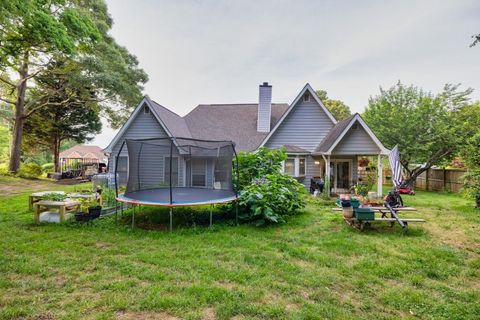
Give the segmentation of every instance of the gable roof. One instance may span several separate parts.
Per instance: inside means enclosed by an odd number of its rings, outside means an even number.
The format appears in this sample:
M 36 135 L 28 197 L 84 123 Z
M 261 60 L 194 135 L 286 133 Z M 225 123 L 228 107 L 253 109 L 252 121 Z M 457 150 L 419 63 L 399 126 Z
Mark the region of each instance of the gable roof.
M 77 145 L 64 151 L 59 154 L 60 159 L 61 158 L 95 158 L 103 161 L 106 158 L 104 154 L 102 149 L 100 147 L 92 145 Z
M 268 133 L 260 132 L 257 131 L 257 121 L 258 103 L 251 104 L 203 104 L 199 105 L 184 117 L 191 134 L 196 138 L 214 140 L 230 140 L 235 142 L 237 151 L 252 151 L 257 149 Z M 288 104 L 284 104 L 272 103 L 271 114 L 271 127 L 275 126 L 288 108 Z
M 156 102 L 152 100 L 147 97 L 150 106 L 154 113 L 161 119 L 171 135 L 171 136 L 176 137 L 193 138 L 186 123 L 185 119 L 180 116 L 172 111 L 164 107 Z
M 330 131 L 315 150 L 315 153 L 331 154 L 333 150 L 338 144 L 349 130 L 354 123 L 358 122 L 363 128 L 374 142 L 380 150 L 382 154 L 389 154 L 389 150 L 383 146 L 383 145 L 358 113 L 356 113 L 337 123 Z
M 289 107 L 273 128 L 268 134 L 259 146 L 264 146 L 267 142 L 273 135 L 283 121 L 297 104 L 306 92 L 308 91 L 310 94 L 319 105 L 331 121 L 334 125 L 337 121 L 321 101 L 308 82 L 296 97 Z

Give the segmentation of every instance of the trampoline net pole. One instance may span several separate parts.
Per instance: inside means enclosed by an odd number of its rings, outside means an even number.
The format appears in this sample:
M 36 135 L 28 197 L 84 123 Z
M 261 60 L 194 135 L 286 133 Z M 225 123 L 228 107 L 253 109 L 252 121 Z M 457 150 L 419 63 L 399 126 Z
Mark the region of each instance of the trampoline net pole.
M 173 209 L 171 206 L 169 211 L 170 221 L 169 230 L 171 233 L 173 225 L 172 219 L 173 213 L 173 211 L 172 213 Z
M 169 164 L 170 168 L 169 169 L 169 176 L 170 194 L 170 204 L 173 204 L 173 200 L 172 181 L 172 174 L 173 168 L 172 170 L 173 156 L 173 137 L 171 140 L 170 149 L 170 153 Z

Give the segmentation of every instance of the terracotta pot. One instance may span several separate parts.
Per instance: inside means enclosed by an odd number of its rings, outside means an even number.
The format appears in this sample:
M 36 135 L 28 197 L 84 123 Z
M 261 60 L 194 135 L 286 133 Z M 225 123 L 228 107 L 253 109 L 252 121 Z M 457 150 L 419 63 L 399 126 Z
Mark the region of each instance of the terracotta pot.
M 353 208 L 351 207 L 344 207 L 343 210 L 343 214 L 344 218 L 349 219 L 351 219 L 353 216 Z

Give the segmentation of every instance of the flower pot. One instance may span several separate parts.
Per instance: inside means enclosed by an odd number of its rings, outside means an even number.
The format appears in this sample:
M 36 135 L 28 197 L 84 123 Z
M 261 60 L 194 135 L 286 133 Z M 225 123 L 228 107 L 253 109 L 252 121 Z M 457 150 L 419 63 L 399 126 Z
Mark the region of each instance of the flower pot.
M 91 220 L 91 215 L 87 213 L 79 212 L 77 213 L 75 213 L 75 220 L 78 222 L 87 222 Z
M 93 207 L 89 207 L 88 209 L 89 211 L 89 215 L 91 216 L 91 219 L 95 219 L 99 217 L 101 213 L 102 207 L 103 206 L 97 206 Z
M 351 219 L 353 216 L 353 209 L 350 205 L 350 207 L 343 207 L 343 215 L 345 219 Z

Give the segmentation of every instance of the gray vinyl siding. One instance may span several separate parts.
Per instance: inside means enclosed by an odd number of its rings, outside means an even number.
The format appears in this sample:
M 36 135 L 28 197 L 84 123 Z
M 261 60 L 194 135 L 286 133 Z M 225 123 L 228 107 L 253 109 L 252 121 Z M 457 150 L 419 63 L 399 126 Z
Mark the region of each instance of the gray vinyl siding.
M 350 128 L 350 129 L 345 135 L 336 147 L 333 149 L 332 154 L 341 155 L 347 154 L 362 155 L 373 155 L 377 154 L 381 151 L 376 144 L 368 134 L 363 127 L 358 124 L 358 128 L 354 129 Z
M 113 172 L 115 167 L 115 159 L 120 149 L 122 144 L 125 139 L 138 139 L 155 138 L 168 137 L 168 136 L 155 117 L 152 112 L 148 113 L 144 113 L 143 109 L 139 111 L 139 112 L 125 132 L 113 147 L 109 162 L 110 166 L 110 171 Z M 156 157 L 152 154 L 150 158 L 142 157 L 142 165 L 149 166 L 153 168 L 157 168 L 157 166 L 162 166 L 159 168 L 163 168 L 163 160 Z M 163 169 L 161 170 L 155 170 L 155 173 L 145 181 L 149 184 L 159 184 L 163 182 Z M 123 148 L 120 156 L 127 157 L 128 153 L 126 144 Z M 123 173 L 119 173 L 119 179 L 123 184 L 126 180 Z
M 303 183 L 308 190 L 310 187 L 310 180 L 315 176 L 323 176 L 324 172 L 322 173 L 321 171 L 324 167 L 323 160 L 321 160 L 319 165 L 315 165 L 315 161 L 317 161 L 311 156 L 307 156 L 306 159 L 306 174 L 305 179 Z
M 307 102 L 299 101 L 284 120 L 266 144 L 266 148 L 275 149 L 283 145 L 295 145 L 311 152 L 316 148 L 334 125 L 330 119 L 317 102 L 313 101 Z

